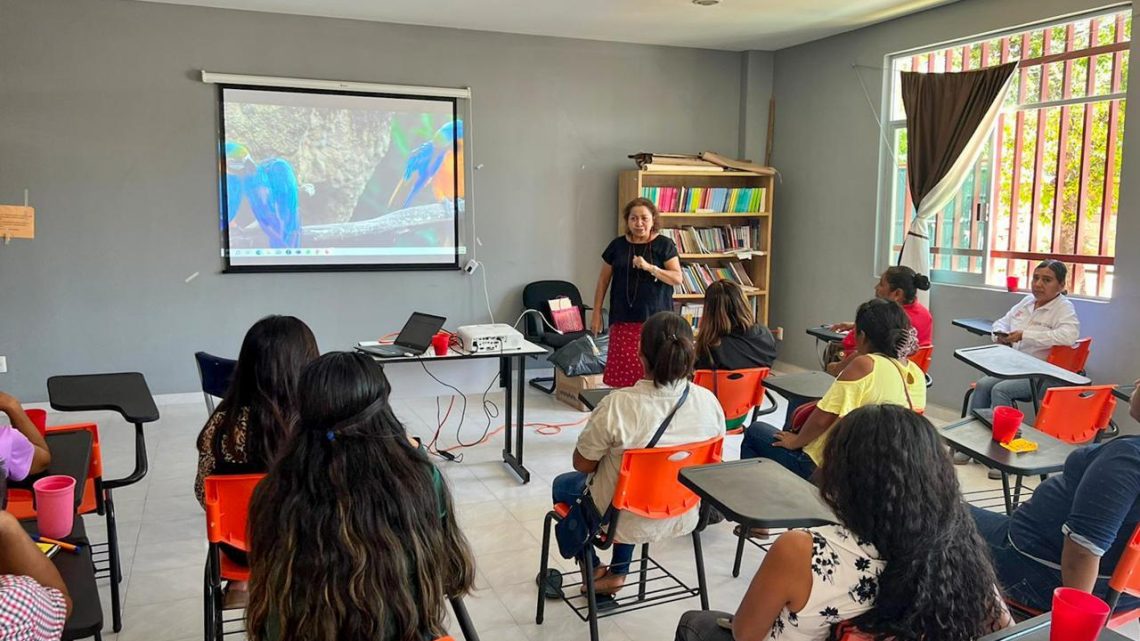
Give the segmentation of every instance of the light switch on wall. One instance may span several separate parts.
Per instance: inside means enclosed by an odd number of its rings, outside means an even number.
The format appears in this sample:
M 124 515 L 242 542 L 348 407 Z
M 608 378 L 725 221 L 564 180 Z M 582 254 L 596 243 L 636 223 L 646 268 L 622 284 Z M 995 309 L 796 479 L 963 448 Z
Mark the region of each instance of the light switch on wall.
M 0 356 L 0 373 L 7 373 L 7 365 L 6 356 Z

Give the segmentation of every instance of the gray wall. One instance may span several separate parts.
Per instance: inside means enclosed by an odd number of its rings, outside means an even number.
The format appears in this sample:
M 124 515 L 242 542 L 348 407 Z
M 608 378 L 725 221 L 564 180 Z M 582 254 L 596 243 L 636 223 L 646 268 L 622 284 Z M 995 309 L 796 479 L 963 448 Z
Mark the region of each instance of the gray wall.
M 563 278 L 574 281 L 590 298 L 603 246 L 614 233 L 617 170 L 633 166 L 624 156 L 637 150 L 735 152 L 741 143 L 742 88 L 768 102 L 771 54 L 755 55 L 748 74 L 742 72 L 748 54 L 617 44 L 160 5 L 119 0 L 0 0 L 0 202 L 20 202 L 26 187 L 37 210 L 38 238 L 0 246 L 0 355 L 7 355 L 10 372 L 0 376 L 0 387 L 31 401 L 44 398 L 47 375 L 136 369 L 146 374 L 155 393 L 197 390 L 191 355 L 197 349 L 233 355 L 248 324 L 266 313 L 294 313 L 312 325 L 323 350 L 341 349 L 396 328 L 413 309 L 442 313 L 455 325 L 487 321 L 481 280 L 457 272 L 221 275 L 216 217 L 215 89 L 196 80 L 197 70 L 473 88 L 476 177 L 474 198 L 492 308 L 498 321 L 513 322 L 521 308 L 521 287 L 532 279 Z M 764 148 L 761 134 L 748 131 L 749 148 Z
M 875 255 L 877 194 L 880 141 L 879 130 L 855 72 L 860 73 L 878 112 L 882 98 L 882 71 L 851 66 L 855 64 L 881 68 L 886 54 L 1104 6 L 1095 0 L 965 0 L 959 3 L 775 53 L 776 122 L 773 163 L 784 177 L 776 192 L 772 322 L 787 328 L 781 358 L 805 367 L 816 363 L 812 340 L 802 332 L 806 326 L 836 319 L 851 319 L 858 304 L 871 297 L 878 272 L 886 265 Z M 1114 298 L 1109 302 L 1075 301 L 1084 335 L 1094 337 L 1089 371 L 1095 382 L 1130 382 L 1140 374 L 1140 343 L 1134 339 L 1134 320 L 1140 313 L 1140 254 L 1132 250 L 1140 240 L 1140 217 L 1136 216 L 1140 170 L 1140 133 L 1139 129 L 1125 134 Z M 932 400 L 956 408 L 963 391 L 977 373 L 952 357 L 955 348 L 977 344 L 979 340 L 950 325 L 952 317 L 999 317 L 1019 298 L 1015 295 L 991 290 L 936 285 L 932 293 L 932 312 L 936 321 Z M 1130 123 L 1140 117 L 1140 102 L 1129 101 L 1127 115 Z M 1140 82 L 1140 72 L 1133 66 L 1130 85 Z

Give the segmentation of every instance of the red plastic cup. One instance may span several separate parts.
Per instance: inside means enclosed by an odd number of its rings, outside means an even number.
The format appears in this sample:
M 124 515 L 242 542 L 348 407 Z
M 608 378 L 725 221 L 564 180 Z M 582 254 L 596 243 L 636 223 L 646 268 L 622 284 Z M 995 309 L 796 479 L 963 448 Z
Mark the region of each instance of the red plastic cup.
M 46 436 L 46 426 L 47 414 L 46 410 L 32 408 L 34 409 L 24 409 L 25 413 L 32 422 L 42 436 Z
M 450 340 L 450 334 L 444 332 L 440 332 L 433 336 L 432 343 L 436 356 L 443 356 L 447 354 Z
M 42 536 L 59 539 L 69 536 L 72 530 L 75 511 L 75 493 L 76 481 L 72 476 L 54 475 L 39 479 L 33 485 L 36 507 L 38 530 Z
M 1095 641 L 1106 624 L 1110 609 L 1104 601 L 1093 595 L 1074 588 L 1061 587 L 1055 589 L 1053 595 L 1050 633 L 1049 637 L 1050 641 Z
M 1016 292 L 1019 290 L 1019 286 L 1020 276 L 1007 276 L 1006 280 L 1007 292 Z
M 1015 408 L 1007 406 L 994 407 L 992 424 L 993 436 L 993 440 L 1005 444 L 1013 440 L 1021 424 L 1024 417 L 1023 413 Z

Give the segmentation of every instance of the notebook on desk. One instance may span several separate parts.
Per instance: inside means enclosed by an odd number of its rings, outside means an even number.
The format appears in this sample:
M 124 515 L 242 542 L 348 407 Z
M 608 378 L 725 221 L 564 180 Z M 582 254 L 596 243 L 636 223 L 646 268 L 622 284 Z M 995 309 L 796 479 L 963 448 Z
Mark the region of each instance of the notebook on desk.
M 446 321 L 445 317 L 415 312 L 410 317 L 392 345 L 384 345 L 360 343 L 356 346 L 357 350 L 375 357 L 384 358 L 412 357 L 422 355 L 431 344 L 432 339 Z

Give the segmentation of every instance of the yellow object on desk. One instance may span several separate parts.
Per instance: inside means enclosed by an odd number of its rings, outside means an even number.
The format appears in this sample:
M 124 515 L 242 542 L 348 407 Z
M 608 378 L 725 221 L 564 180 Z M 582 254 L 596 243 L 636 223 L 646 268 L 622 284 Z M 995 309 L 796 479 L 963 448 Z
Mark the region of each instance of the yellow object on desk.
M 53 557 L 61 549 L 58 545 L 51 543 L 37 542 L 36 544 L 39 549 L 49 558 Z
M 1018 438 L 1007 443 L 1003 443 L 1001 446 L 1015 453 L 1022 453 L 1035 451 L 1039 448 L 1037 443 L 1023 438 Z

